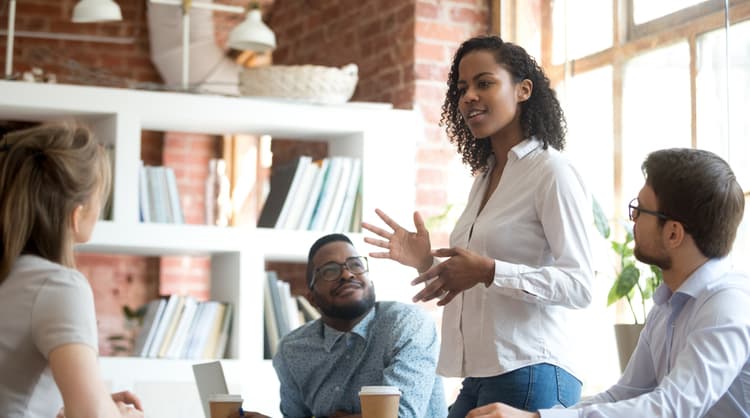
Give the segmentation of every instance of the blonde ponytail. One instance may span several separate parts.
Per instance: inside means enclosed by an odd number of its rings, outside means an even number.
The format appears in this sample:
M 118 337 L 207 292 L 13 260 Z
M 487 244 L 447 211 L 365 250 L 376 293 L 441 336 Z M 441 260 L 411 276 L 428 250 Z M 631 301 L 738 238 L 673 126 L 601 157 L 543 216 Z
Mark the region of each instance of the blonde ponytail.
M 0 238 L 2 244 L 0 258 L 0 284 L 6 278 L 17 258 L 22 254 L 32 254 L 69 267 L 74 267 L 73 249 L 74 241 L 70 231 L 72 214 L 77 205 L 87 205 L 95 193 L 108 194 L 111 174 L 105 151 L 88 129 L 74 124 L 41 125 L 42 126 L 6 134 L 0 146 Z

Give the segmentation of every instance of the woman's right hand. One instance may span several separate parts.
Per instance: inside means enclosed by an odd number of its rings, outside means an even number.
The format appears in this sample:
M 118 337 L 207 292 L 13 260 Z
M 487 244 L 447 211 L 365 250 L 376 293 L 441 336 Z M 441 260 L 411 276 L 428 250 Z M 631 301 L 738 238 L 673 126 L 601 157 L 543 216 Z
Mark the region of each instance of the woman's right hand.
M 388 250 L 381 252 L 372 252 L 368 254 L 374 258 L 387 258 L 417 269 L 421 273 L 430 268 L 433 260 L 429 235 L 419 212 L 414 212 L 414 224 L 417 232 L 411 232 L 402 227 L 381 210 L 375 209 L 376 214 L 393 230 L 390 232 L 365 222 L 361 223 L 363 228 L 378 235 L 381 239 L 367 237 L 363 238 L 367 243 Z
M 117 400 L 116 405 L 120 413 L 121 417 L 126 418 L 144 418 L 144 412 L 134 407 L 132 404 L 128 404 Z

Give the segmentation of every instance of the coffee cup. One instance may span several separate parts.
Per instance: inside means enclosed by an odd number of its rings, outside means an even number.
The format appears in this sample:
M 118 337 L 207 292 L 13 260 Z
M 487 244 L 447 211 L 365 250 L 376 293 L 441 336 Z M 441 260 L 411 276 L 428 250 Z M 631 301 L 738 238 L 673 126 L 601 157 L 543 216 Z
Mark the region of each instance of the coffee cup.
M 359 393 L 361 408 L 362 418 L 398 418 L 398 414 L 400 397 L 400 390 L 394 386 L 363 386 Z
M 243 400 L 241 395 L 231 394 L 211 394 L 208 399 L 209 404 L 210 418 L 227 418 L 234 412 L 238 411 L 242 405 Z

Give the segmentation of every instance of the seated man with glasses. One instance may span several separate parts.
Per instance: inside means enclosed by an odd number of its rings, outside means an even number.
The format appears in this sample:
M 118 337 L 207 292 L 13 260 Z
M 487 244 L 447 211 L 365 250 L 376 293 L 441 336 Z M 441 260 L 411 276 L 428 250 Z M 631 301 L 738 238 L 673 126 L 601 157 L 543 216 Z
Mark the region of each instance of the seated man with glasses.
M 367 258 L 359 255 L 350 240 L 344 235 L 331 233 L 314 242 L 309 252 L 307 268 L 307 278 L 312 301 L 321 314 L 321 318 L 298 328 L 282 338 L 272 363 L 280 380 L 281 410 L 284 417 L 359 416 L 360 408 L 358 393 L 362 386 L 396 385 L 401 391 L 399 418 L 445 417 L 447 413 L 441 380 L 435 373 L 439 345 L 435 325 L 429 316 L 417 306 L 395 302 L 376 302 L 373 284 L 369 277 Z
M 750 276 L 734 271 L 728 257 L 744 212 L 745 197 L 729 165 L 711 152 L 692 149 L 668 149 L 651 153 L 642 165 L 646 181 L 639 194 L 629 205 L 630 218 L 634 223 L 634 254 L 639 261 L 660 267 L 665 282 L 657 288 L 653 297 L 655 305 L 649 314 L 635 350 L 619 382 L 606 391 L 566 409 L 556 409 L 527 412 L 496 403 L 471 411 L 466 418 L 536 417 L 750 417 Z

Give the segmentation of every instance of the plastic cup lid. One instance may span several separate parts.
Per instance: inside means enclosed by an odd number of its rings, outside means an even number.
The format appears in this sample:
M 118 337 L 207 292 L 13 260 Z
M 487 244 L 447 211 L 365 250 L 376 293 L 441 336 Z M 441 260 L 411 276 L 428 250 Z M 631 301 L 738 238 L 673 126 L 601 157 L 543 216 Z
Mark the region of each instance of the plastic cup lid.
M 394 386 L 363 386 L 358 394 L 373 395 L 400 395 L 400 391 L 398 387 Z
M 243 399 L 241 395 L 237 394 L 210 394 L 208 398 L 209 402 L 237 402 L 242 403 Z

